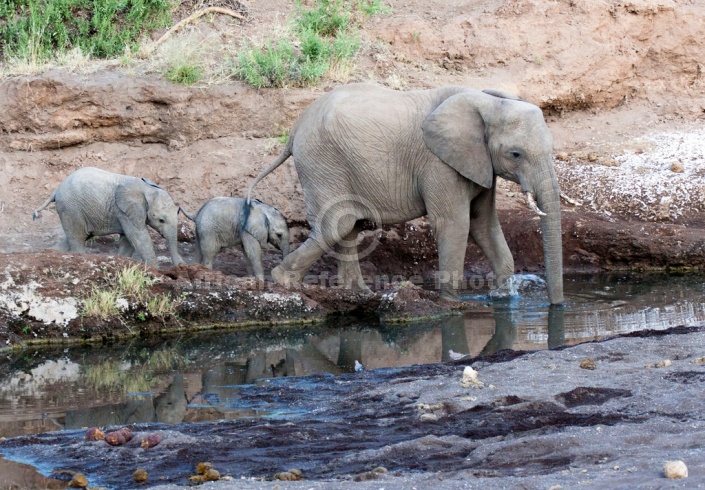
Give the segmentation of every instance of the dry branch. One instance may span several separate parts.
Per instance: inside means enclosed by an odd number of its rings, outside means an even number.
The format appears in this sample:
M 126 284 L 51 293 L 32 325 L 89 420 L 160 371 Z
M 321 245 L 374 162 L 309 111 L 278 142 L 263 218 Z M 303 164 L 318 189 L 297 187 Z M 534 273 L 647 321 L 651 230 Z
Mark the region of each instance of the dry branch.
M 240 19 L 245 21 L 245 17 L 231 9 L 220 7 L 207 7 L 196 12 L 176 24 L 160 37 L 151 48 L 150 51 L 154 50 L 174 33 L 189 23 L 208 13 L 218 13 Z

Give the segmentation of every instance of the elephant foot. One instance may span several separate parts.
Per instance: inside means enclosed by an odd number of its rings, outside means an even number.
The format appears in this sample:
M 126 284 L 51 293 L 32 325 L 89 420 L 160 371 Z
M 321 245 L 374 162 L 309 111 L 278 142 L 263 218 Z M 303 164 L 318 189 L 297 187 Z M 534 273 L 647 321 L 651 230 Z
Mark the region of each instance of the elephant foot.
M 275 283 L 282 285 L 289 288 L 295 288 L 299 286 L 301 279 L 297 273 L 284 270 L 280 265 L 274 268 L 271 272 L 272 278 Z
M 440 292 L 440 295 L 441 299 L 448 301 L 456 302 L 460 302 L 461 300 L 457 292 L 458 291 L 445 289 Z

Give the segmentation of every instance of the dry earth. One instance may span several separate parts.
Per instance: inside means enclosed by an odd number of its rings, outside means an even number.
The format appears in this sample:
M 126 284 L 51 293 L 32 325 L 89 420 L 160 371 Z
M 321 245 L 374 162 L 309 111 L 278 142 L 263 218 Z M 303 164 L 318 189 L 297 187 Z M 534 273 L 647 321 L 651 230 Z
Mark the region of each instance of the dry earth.
M 705 200 L 705 69 L 703 65 L 705 6 L 696 0 L 486 0 L 480 1 L 390 0 L 394 13 L 369 20 L 365 25 L 363 53 L 355 70 L 307 89 L 255 90 L 237 81 L 191 87 L 170 84 L 141 63 L 128 67 L 102 65 L 78 70 L 57 69 L 38 75 L 5 77 L 0 83 L 0 272 L 0 340 L 10 346 L 31 339 L 94 338 L 103 335 L 97 322 L 74 322 L 71 329 L 28 313 L 33 303 L 21 294 L 35 295 L 42 306 L 58 301 L 62 313 L 96 285 L 105 285 L 107 272 L 129 260 L 110 256 L 111 240 L 97 240 L 92 249 L 99 254 L 81 257 L 44 252 L 63 235 L 55 212 L 45 212 L 39 221 L 31 222 L 31 213 L 72 170 L 88 165 L 149 178 L 167 189 L 180 204 L 192 211 L 213 195 L 242 195 L 252 177 L 278 153 L 277 138 L 313 99 L 342 82 L 368 81 L 399 89 L 423 88 L 449 84 L 509 90 L 542 107 L 553 134 L 557 173 L 564 192 L 584 202 L 581 207 L 565 206 L 563 222 L 566 271 L 632 268 L 701 268 L 705 263 L 703 204 Z M 334 309 L 353 310 L 361 299 L 310 287 L 303 295 L 270 288 L 258 292 L 286 297 L 283 308 L 260 312 L 245 296 L 256 287 L 246 280 L 240 252 L 222 253 L 213 273 L 194 265 L 151 272 L 164 280 L 154 291 L 181 294 L 186 284 L 211 284 L 236 294 L 218 305 L 220 315 L 189 319 L 199 327 L 235 321 L 274 321 L 297 311 L 298 318 L 315 319 Z M 376 238 L 380 244 L 363 262 L 363 273 L 430 277 L 436 266 L 436 251 L 426 221 L 367 231 L 364 245 Z M 173 49 L 186 34 L 190 40 L 217 40 L 221 46 L 237 46 L 242 40 L 262 38 L 283 25 L 293 10 L 293 2 L 263 0 L 250 3 L 246 21 L 220 17 L 205 19 L 173 39 Z M 538 225 L 513 183 L 500 184 L 500 218 L 519 271 L 541 271 L 543 259 Z M 306 233 L 301 190 L 292 162 L 288 162 L 257 187 L 257 197 L 282 209 L 300 240 Z M 415 288 L 402 288 L 400 311 L 412 304 L 415 313 L 434 314 L 439 303 Z M 489 267 L 472 243 L 466 258 L 466 273 L 486 273 Z M 192 231 L 184 221 L 181 235 L 183 256 L 193 257 Z M 176 328 L 176 322 L 153 318 L 137 330 Z M 198 312 L 205 311 L 210 291 L 194 292 L 192 288 Z M 324 257 L 313 270 L 334 272 L 334 261 Z M 265 263 L 268 271 L 280 258 L 268 250 Z M 381 292 L 366 312 L 380 313 Z

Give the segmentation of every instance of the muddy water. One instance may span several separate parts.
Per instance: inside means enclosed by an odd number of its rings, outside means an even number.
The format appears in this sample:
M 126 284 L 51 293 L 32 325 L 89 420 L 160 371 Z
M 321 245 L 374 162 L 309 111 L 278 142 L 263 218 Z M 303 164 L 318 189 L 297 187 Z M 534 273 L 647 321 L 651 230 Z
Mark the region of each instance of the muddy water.
M 502 349 L 529 350 L 551 348 L 644 329 L 663 329 L 679 325 L 693 325 L 705 321 L 705 287 L 700 275 L 632 274 L 566 277 L 566 303 L 565 307 L 548 307 L 540 280 L 527 275 L 521 282 L 519 295 L 496 299 L 469 291 L 464 297 L 474 308 L 463 316 L 447 317 L 433 322 L 405 325 L 372 325 L 344 319 L 314 328 L 209 334 L 89 348 L 33 349 L 8 354 L 0 363 L 0 438 L 85 427 L 152 422 L 174 423 L 229 419 L 295 416 L 297 408 L 290 403 L 265 402 L 247 394 L 251 388 L 274 378 L 319 374 L 334 376 L 358 370 L 444 362 L 466 355 L 490 354 Z

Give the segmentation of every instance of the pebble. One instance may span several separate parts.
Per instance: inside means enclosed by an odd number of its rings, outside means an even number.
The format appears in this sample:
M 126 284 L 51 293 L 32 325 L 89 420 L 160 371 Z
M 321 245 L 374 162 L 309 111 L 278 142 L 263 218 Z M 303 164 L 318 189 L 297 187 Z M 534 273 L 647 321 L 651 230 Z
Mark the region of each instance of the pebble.
M 672 361 L 668 359 L 665 360 L 656 363 L 652 363 L 645 366 L 648 368 L 660 368 L 669 367 L 672 365 Z
M 148 477 L 147 471 L 141 468 L 139 468 L 134 471 L 133 476 L 133 481 L 140 483 L 147 481 Z
M 687 467 L 684 462 L 680 460 L 674 461 L 667 461 L 664 465 L 663 470 L 666 477 L 670 479 L 684 479 L 688 477 L 688 471 Z
M 579 367 L 582 369 L 591 370 L 595 370 L 596 368 L 596 363 L 594 359 L 588 358 L 585 358 L 581 359 Z
M 88 481 L 86 477 L 81 473 L 76 473 L 73 477 L 69 483 L 68 487 L 71 488 L 86 488 L 88 484 Z

